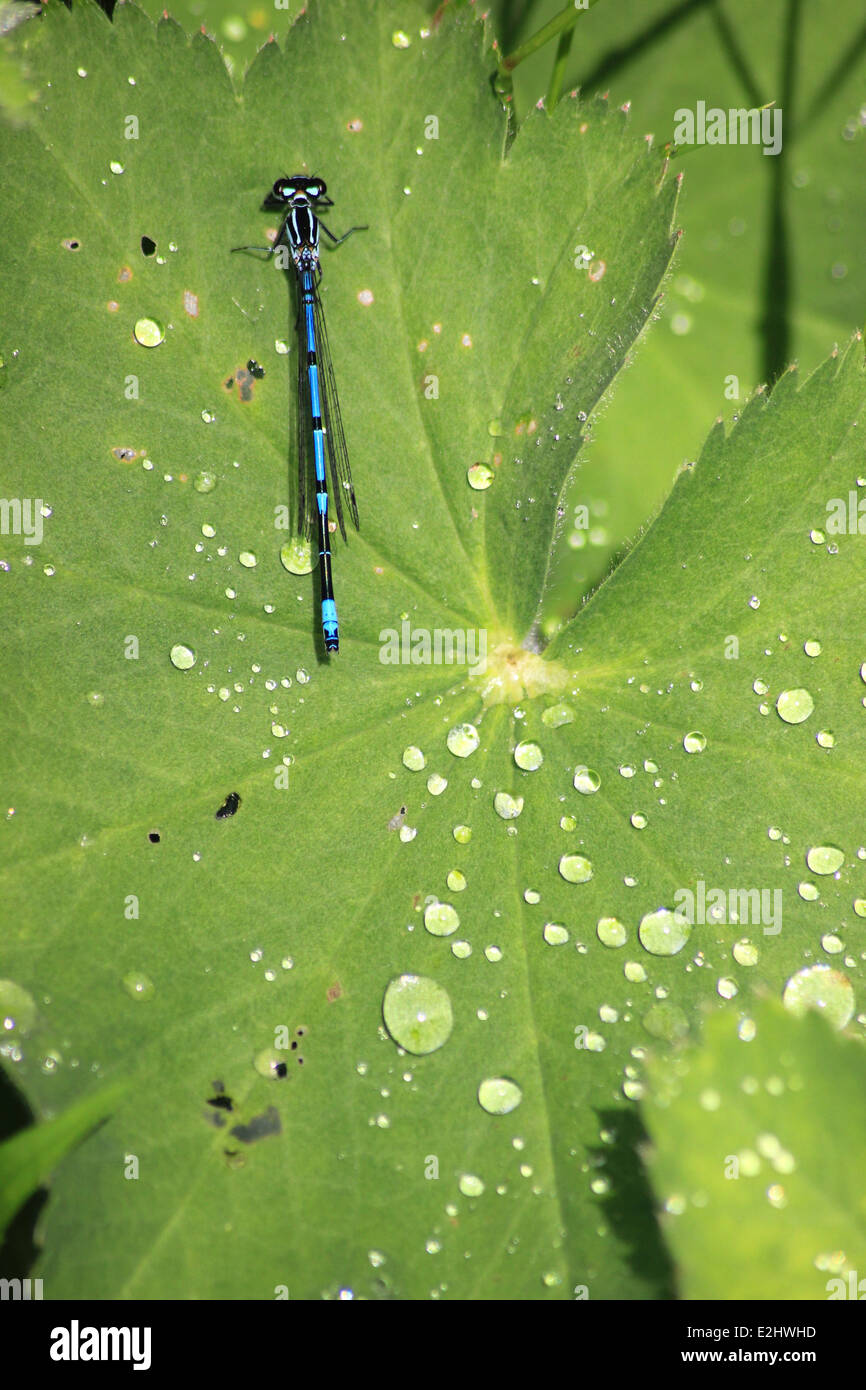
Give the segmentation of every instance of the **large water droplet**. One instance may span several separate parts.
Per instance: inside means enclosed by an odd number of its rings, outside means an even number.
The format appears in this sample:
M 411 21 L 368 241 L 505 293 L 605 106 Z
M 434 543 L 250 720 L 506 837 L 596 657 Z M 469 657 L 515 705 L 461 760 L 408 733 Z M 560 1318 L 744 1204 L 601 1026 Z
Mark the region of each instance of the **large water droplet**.
M 599 790 L 601 779 L 597 772 L 583 765 L 579 765 L 575 770 L 573 784 L 576 790 L 584 795 L 591 795 Z
M 684 917 L 669 909 L 663 908 L 647 914 L 642 918 L 638 930 L 639 939 L 646 950 L 652 954 L 662 956 L 674 955 L 682 949 L 691 935 L 692 927 Z
M 436 902 L 425 907 L 424 922 L 427 931 L 436 936 L 448 936 L 453 934 L 460 925 L 459 915 L 451 904 Z
M 568 854 L 561 857 L 559 863 L 559 872 L 566 881 L 571 883 L 580 884 L 587 882 L 593 877 L 593 867 L 591 862 L 584 856 L 576 854 Z
M 784 1007 L 799 1018 L 809 1009 L 814 1009 L 824 1014 L 833 1027 L 839 1030 L 845 1027 L 853 1015 L 855 1004 L 854 991 L 850 981 L 845 975 L 825 964 L 816 964 L 800 970 L 787 981 L 782 996 Z
M 509 1113 L 518 1107 L 522 1100 L 522 1088 L 510 1078 L 487 1078 L 478 1086 L 478 1102 L 487 1113 L 498 1115 Z
M 431 978 L 412 974 L 404 974 L 391 981 L 386 990 L 383 1003 L 383 1018 L 389 1034 L 399 1046 L 416 1055 L 424 1055 L 439 1049 L 447 1040 L 453 1028 L 453 1016 L 450 998 L 446 990 Z
M 784 721 L 790 724 L 798 724 L 805 721 L 814 710 L 814 701 L 809 691 L 803 688 L 797 688 L 784 691 L 779 695 L 776 704 L 776 708 L 779 715 Z
M 477 728 L 473 724 L 465 723 L 454 727 L 447 734 L 446 743 L 449 751 L 456 756 L 463 758 L 470 756 L 478 747 L 480 739 Z
M 806 856 L 806 862 L 811 871 L 820 875 L 831 875 L 841 868 L 844 862 L 844 852 L 836 846 L 824 845 L 810 848 Z
M 195 665 L 196 659 L 194 651 L 188 647 L 182 644 L 175 644 L 170 651 L 170 660 L 175 667 L 180 670 L 189 670 Z

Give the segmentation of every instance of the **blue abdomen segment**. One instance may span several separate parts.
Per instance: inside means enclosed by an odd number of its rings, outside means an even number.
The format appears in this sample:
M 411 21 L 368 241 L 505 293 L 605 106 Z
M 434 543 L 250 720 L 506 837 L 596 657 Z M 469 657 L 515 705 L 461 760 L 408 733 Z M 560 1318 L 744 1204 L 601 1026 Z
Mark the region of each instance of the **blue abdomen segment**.
M 334 599 L 322 599 L 322 626 L 326 650 L 339 651 L 339 634 L 336 607 Z

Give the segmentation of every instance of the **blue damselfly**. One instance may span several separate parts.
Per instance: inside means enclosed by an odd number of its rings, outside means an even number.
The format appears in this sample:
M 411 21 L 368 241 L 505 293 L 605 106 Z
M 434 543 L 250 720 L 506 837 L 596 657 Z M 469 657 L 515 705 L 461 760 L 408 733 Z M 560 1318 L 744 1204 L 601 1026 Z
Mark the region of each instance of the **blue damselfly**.
M 318 539 L 321 592 L 321 619 L 326 652 L 339 651 L 339 629 L 332 584 L 329 521 L 329 494 L 325 460 L 326 452 L 336 517 L 344 540 L 343 500 L 347 502 L 356 529 L 359 521 L 323 310 L 318 287 L 322 274 L 319 251 L 321 230 L 336 247 L 356 231 L 367 227 L 352 227 L 340 237 L 335 236 L 317 216 L 319 208 L 333 206 L 322 178 L 302 174 L 278 179 L 264 203 L 267 208 L 288 209 L 272 247 L 239 246 L 232 250 L 257 250 L 272 255 L 281 251 L 292 259 L 298 290 L 298 533 L 312 542 L 314 530 Z M 313 474 L 310 478 L 309 441 L 313 440 Z

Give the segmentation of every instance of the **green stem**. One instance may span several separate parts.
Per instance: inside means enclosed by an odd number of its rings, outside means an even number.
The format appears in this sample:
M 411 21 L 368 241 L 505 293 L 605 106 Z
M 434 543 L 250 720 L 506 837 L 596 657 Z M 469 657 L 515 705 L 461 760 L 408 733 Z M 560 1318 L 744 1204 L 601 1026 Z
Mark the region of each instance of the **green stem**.
M 548 111 L 552 111 L 560 99 L 564 82 L 565 70 L 571 48 L 574 31 L 572 28 L 560 34 L 557 49 L 557 54 L 551 77 L 546 104 Z
M 579 15 L 586 12 L 596 4 L 599 0 L 586 0 L 578 6 L 573 0 L 562 11 L 500 62 L 500 71 L 510 72 L 528 57 L 537 51 L 552 39 L 571 31 Z

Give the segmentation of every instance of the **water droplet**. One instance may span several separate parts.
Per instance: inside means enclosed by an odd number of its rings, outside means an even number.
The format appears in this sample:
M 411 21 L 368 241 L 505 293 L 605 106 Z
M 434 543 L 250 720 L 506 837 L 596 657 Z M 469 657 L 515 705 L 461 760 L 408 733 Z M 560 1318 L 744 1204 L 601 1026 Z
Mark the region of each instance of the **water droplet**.
M 835 745 L 836 741 L 835 736 L 830 730 L 821 730 L 816 735 L 816 741 L 820 747 L 827 749 L 832 749 Z
M 182 644 L 176 644 L 171 648 L 170 655 L 170 660 L 175 667 L 180 670 L 189 670 L 196 664 L 196 656 L 193 650 Z
M 464 891 L 467 885 L 467 881 L 465 876 L 460 870 L 451 869 L 446 877 L 446 884 L 451 891 Z
M 459 915 L 451 904 L 435 902 L 426 907 L 424 915 L 424 923 L 427 930 L 433 935 L 442 937 L 452 935 L 460 925 Z
M 415 746 L 407 746 L 404 750 L 402 756 L 403 765 L 408 769 L 412 771 L 421 771 L 426 765 L 426 758 L 421 749 Z
M 816 657 L 821 654 L 822 648 L 821 641 L 810 639 L 804 642 L 804 651 L 807 656 L 812 657 Z
M 522 741 L 516 747 L 513 754 L 516 765 L 525 771 L 535 771 L 543 764 L 543 755 L 540 746 L 534 742 Z
M 683 745 L 686 752 L 690 754 L 704 752 L 707 742 L 706 737 L 700 732 L 695 731 L 687 734 L 683 739 Z
M 294 538 L 281 546 L 280 553 L 280 559 L 283 566 L 288 572 L 298 575 L 305 575 L 312 572 L 313 564 L 311 544 L 308 540 L 300 538 Z
M 669 909 L 663 908 L 645 915 L 640 922 L 638 933 L 641 943 L 650 954 L 663 956 L 674 955 L 681 950 L 691 935 L 692 927 L 681 915 Z
M 30 1031 L 37 1019 L 37 1008 L 34 1000 L 28 991 L 10 979 L 0 979 L 0 1038 L 15 1033 L 22 1037 Z
M 662 1002 L 653 1005 L 642 1019 L 643 1026 L 651 1036 L 672 1042 L 688 1035 L 689 1027 L 687 1016 L 681 1008 L 668 1002 Z
M 589 795 L 598 791 L 601 781 L 599 774 L 595 771 L 583 765 L 579 765 L 575 770 L 573 784 L 576 790 L 584 795 Z
M 601 943 L 608 947 L 615 948 L 623 946 L 627 939 L 627 931 L 624 925 L 614 917 L 601 917 L 597 924 L 597 934 Z
M 475 490 L 487 490 L 491 485 L 495 476 L 492 469 L 484 463 L 475 463 L 467 469 L 467 478 L 469 485 Z
M 454 827 L 452 832 L 454 840 L 461 844 L 468 844 L 472 836 L 472 830 L 468 825 L 460 824 Z
M 481 1196 L 485 1189 L 485 1185 L 481 1178 L 473 1174 L 462 1174 L 459 1180 L 458 1185 L 461 1194 L 469 1198 L 476 1198 Z
M 798 724 L 805 721 L 814 710 L 814 701 L 809 691 L 803 688 L 797 688 L 783 691 L 779 696 L 776 703 L 777 712 L 784 721 L 790 724 Z
M 457 940 L 451 944 L 452 954 L 457 958 L 462 960 L 468 958 L 472 953 L 472 948 L 470 943 L 464 940 Z
M 135 339 L 142 347 L 153 348 L 161 344 L 165 338 L 165 331 L 163 325 L 154 319 L 143 317 L 136 321 L 133 331 Z
M 568 882 L 578 884 L 588 882 L 593 876 L 593 865 L 586 857 L 576 854 L 569 854 L 561 857 L 558 866 L 560 875 Z
M 123 977 L 123 985 L 128 994 L 134 999 L 143 1000 L 152 996 L 156 990 L 152 981 L 142 972 L 130 972 Z
M 237 559 L 242 567 L 247 568 L 254 568 L 257 564 L 257 558 L 253 552 L 247 551 L 241 551 Z
M 814 1009 L 824 1014 L 833 1027 L 840 1030 L 846 1026 L 853 1015 L 855 1003 L 853 986 L 845 975 L 825 964 L 816 964 L 802 969 L 789 978 L 785 986 L 782 998 L 785 1008 L 798 1017 L 802 1017 L 808 1009 Z
M 392 45 L 397 49 L 408 49 L 411 43 L 409 36 L 403 30 L 396 30 L 392 32 L 391 39 Z
M 473 724 L 465 723 L 454 727 L 447 734 L 446 743 L 449 751 L 457 757 L 465 758 L 471 755 L 479 745 L 480 739 L 477 728 Z
M 633 827 L 637 829 L 642 829 L 646 827 L 647 823 L 647 819 L 644 814 L 637 812 L 631 815 L 630 820 Z
M 447 1040 L 453 1028 L 453 1016 L 450 998 L 446 990 L 431 978 L 412 974 L 404 974 L 389 982 L 383 1001 L 383 1018 L 389 1034 L 398 1045 L 414 1055 L 424 1055 L 439 1049 Z
M 286 1051 L 268 1047 L 257 1053 L 253 1062 L 256 1072 L 265 1079 L 278 1080 L 284 1079 L 287 1073 Z
M 521 815 L 524 805 L 523 797 L 514 797 L 504 792 L 497 792 L 494 797 L 494 809 L 501 818 L 506 820 L 515 819 Z
M 518 1084 L 512 1080 L 502 1077 L 485 1079 L 479 1086 L 477 1096 L 479 1104 L 488 1114 L 499 1115 L 508 1114 L 517 1108 L 522 1100 L 522 1090 Z
M 757 962 L 759 958 L 759 952 L 757 947 L 752 943 L 745 939 L 735 943 L 732 949 L 732 955 L 735 961 L 740 965 L 746 967 L 754 966 Z
M 200 493 L 209 493 L 216 487 L 216 478 L 213 472 L 202 470 L 196 476 L 193 483 L 194 489 Z
M 810 848 L 806 855 L 806 862 L 811 871 L 817 874 L 824 875 L 832 874 L 842 867 L 845 857 L 843 851 L 837 847 L 824 845 Z
M 575 716 L 574 710 L 565 703 L 559 703 L 544 710 L 542 714 L 542 722 L 546 727 L 555 728 L 574 722 Z
M 569 933 L 566 927 L 560 924 L 550 922 L 545 925 L 543 931 L 543 936 L 546 943 L 552 945 L 559 945 L 566 944 L 569 939 Z

